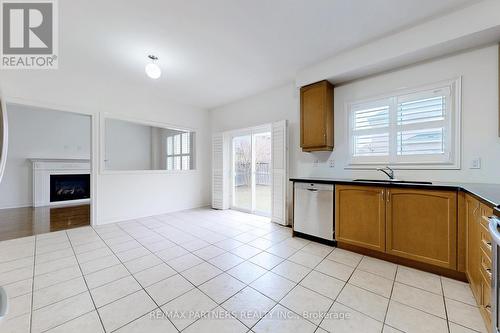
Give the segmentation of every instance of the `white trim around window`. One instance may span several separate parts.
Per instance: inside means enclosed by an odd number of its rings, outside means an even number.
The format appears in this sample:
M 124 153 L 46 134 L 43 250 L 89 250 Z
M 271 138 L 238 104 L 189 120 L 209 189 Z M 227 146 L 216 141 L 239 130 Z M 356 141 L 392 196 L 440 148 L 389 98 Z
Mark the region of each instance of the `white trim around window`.
M 348 160 L 346 168 L 365 169 L 388 165 L 397 169 L 460 169 L 461 151 L 461 77 L 451 80 L 443 81 L 412 89 L 407 89 L 383 95 L 369 99 L 354 101 L 346 104 L 347 124 Z

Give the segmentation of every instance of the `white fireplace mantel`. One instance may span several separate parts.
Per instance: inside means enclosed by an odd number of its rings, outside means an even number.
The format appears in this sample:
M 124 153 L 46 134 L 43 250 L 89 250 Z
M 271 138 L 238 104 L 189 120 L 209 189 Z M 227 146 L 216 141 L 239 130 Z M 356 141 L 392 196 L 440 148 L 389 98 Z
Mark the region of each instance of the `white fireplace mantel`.
M 73 204 L 86 202 L 90 202 L 91 199 L 75 200 L 53 203 L 50 202 L 50 175 L 61 174 L 90 174 L 90 160 L 82 159 L 43 159 L 35 158 L 29 160 L 32 162 L 33 176 L 33 206 L 36 207 L 55 205 Z

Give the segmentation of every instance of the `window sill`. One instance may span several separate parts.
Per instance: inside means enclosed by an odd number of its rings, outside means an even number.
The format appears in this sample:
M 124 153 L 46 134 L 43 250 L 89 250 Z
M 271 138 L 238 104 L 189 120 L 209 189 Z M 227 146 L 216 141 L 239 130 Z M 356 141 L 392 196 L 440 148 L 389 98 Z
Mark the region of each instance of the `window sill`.
M 398 170 L 461 170 L 460 165 L 454 164 L 414 164 L 416 163 L 408 164 L 382 164 L 375 163 L 371 164 L 349 164 L 344 167 L 344 169 L 349 170 L 372 170 L 389 166 L 391 169 Z
M 99 173 L 102 175 L 120 175 L 125 174 L 146 175 L 188 175 L 197 173 L 198 170 L 194 169 L 192 170 L 104 170 Z

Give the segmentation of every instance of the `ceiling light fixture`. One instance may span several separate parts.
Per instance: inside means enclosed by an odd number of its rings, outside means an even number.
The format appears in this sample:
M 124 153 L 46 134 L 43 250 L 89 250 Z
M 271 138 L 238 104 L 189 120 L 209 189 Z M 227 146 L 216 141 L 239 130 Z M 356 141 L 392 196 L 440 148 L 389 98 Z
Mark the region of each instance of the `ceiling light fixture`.
M 154 55 L 149 55 L 148 57 L 151 61 L 150 63 L 146 65 L 145 69 L 146 75 L 152 79 L 158 79 L 161 75 L 161 69 L 158 65 L 158 59 L 159 58 Z

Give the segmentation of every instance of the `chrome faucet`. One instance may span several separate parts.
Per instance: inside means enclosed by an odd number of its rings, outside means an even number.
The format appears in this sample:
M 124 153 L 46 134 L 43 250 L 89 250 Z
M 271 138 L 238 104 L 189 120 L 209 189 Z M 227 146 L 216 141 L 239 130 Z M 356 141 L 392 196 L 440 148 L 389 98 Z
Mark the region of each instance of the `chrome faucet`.
M 388 166 L 384 167 L 386 168 L 378 168 L 377 171 L 381 171 L 382 172 L 388 176 L 390 180 L 394 180 L 394 170 L 392 169 Z

